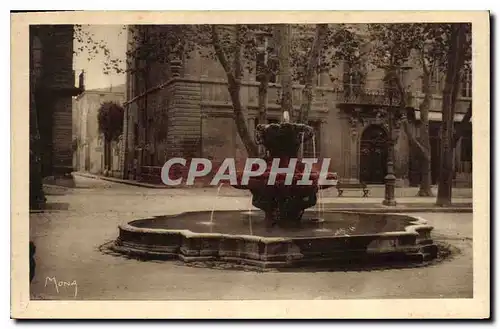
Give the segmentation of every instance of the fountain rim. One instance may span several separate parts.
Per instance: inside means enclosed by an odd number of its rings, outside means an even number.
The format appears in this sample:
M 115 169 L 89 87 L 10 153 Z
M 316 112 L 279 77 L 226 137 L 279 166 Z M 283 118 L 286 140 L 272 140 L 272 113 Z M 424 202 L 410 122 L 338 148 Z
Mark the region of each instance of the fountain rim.
M 154 219 L 155 216 L 138 219 L 119 225 L 119 229 L 135 233 L 154 234 L 180 234 L 187 238 L 206 237 L 233 238 L 238 238 L 266 243 L 292 241 L 305 239 L 309 240 L 324 239 L 340 239 L 360 237 L 374 237 L 379 238 L 399 236 L 419 236 L 418 230 L 427 230 L 431 231 L 435 228 L 428 224 L 427 220 L 421 217 L 411 215 L 387 212 L 383 215 L 391 215 L 399 217 L 409 217 L 414 220 L 410 221 L 409 225 L 405 226 L 404 231 L 393 231 L 371 234 L 328 235 L 319 237 L 290 237 L 286 236 L 278 237 L 266 237 L 258 235 L 236 234 L 221 233 L 195 232 L 188 229 L 174 229 L 144 228 L 131 225 L 135 221 Z M 176 217 L 193 213 L 202 213 L 204 212 L 211 213 L 211 210 L 202 210 L 200 211 L 186 211 L 174 214 L 164 215 L 168 217 Z M 373 213 L 367 212 L 326 210 L 327 213 L 343 213 L 356 214 L 373 215 Z M 218 210 L 215 212 L 236 212 L 245 210 L 234 209 L 236 210 Z

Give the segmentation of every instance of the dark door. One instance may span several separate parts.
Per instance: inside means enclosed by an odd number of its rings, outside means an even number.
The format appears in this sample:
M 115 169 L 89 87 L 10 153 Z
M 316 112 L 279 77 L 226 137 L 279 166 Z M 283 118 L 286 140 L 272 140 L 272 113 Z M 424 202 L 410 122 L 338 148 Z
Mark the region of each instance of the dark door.
M 421 153 L 417 146 L 412 143 L 409 144 L 410 149 L 409 162 L 409 182 L 410 186 L 415 187 L 419 187 L 421 180 L 421 175 L 422 157 Z
M 386 175 L 387 161 L 387 135 L 384 129 L 377 125 L 368 126 L 363 133 L 361 138 L 360 149 L 360 181 L 369 184 L 383 184 Z
M 440 170 L 440 122 L 430 122 L 430 128 L 429 133 L 430 137 L 431 157 L 431 180 L 433 185 L 437 183 L 439 178 Z
M 85 145 L 84 149 L 85 163 L 85 171 L 90 172 L 90 158 L 89 149 L 89 145 Z

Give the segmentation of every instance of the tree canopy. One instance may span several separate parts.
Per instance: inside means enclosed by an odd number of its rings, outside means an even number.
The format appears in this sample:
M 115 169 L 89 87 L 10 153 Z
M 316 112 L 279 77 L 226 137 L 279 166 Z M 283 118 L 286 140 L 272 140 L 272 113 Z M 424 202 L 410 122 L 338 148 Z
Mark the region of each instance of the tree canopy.
M 98 114 L 98 126 L 100 133 L 104 134 L 106 141 L 116 141 L 122 133 L 123 129 L 123 121 L 124 111 L 123 107 L 118 104 L 114 102 L 105 102 L 99 107 Z

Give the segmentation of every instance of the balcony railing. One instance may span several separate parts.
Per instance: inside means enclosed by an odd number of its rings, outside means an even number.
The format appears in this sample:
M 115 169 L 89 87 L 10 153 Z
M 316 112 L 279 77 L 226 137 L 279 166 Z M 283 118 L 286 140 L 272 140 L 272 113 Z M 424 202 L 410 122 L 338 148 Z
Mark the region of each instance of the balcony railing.
M 353 104 L 395 106 L 401 104 L 401 94 L 397 89 L 393 88 L 372 89 L 359 85 L 344 85 L 346 86 L 341 86 L 335 89 L 336 101 L 339 103 Z M 411 93 L 405 94 L 406 100 L 406 104 L 409 105 L 411 101 Z
M 203 103 L 216 105 L 231 104 L 231 101 L 227 85 L 225 81 L 206 80 L 201 83 L 201 100 Z M 259 84 L 256 82 L 246 82 L 241 85 L 240 96 L 243 104 L 247 106 L 258 106 L 258 88 Z M 313 106 L 318 107 L 326 107 L 328 103 L 334 101 L 332 89 L 322 88 L 318 88 L 314 90 Z M 281 101 L 281 85 L 272 83 L 268 85 L 267 96 L 267 102 L 268 106 L 279 106 Z M 292 94 L 293 104 L 298 107 L 302 101 L 302 96 L 303 86 L 297 85 L 293 86 Z
M 396 89 L 370 89 L 360 85 L 346 85 L 348 86 L 326 87 L 314 88 L 313 107 L 320 108 L 326 108 L 329 104 L 336 103 L 357 104 L 395 106 L 400 104 L 401 97 L 399 93 Z M 230 96 L 225 81 L 206 80 L 201 83 L 201 101 L 208 104 L 231 104 Z M 258 106 L 258 82 L 247 82 L 242 84 L 240 95 L 243 104 L 250 106 Z M 279 106 L 281 98 L 281 86 L 278 84 L 270 84 L 267 93 L 267 99 L 268 106 Z M 302 93 L 304 86 L 295 85 L 292 92 L 293 104 L 298 107 L 302 101 Z M 407 105 L 411 105 L 411 94 L 407 93 Z

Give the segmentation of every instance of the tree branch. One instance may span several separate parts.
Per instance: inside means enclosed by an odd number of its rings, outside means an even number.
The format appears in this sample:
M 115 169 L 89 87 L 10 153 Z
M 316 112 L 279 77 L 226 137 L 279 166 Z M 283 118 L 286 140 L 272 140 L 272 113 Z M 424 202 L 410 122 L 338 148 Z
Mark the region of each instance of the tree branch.
M 241 83 L 242 69 L 242 62 L 241 64 L 242 56 L 242 50 L 241 29 L 241 25 L 237 25 L 235 28 L 235 37 L 234 58 L 234 76 L 237 83 Z
M 216 25 L 212 25 L 211 28 L 211 34 L 212 44 L 214 48 L 215 52 L 217 58 L 221 64 L 228 78 L 228 83 L 235 83 L 235 77 L 234 77 L 232 72 L 228 61 L 220 42 L 219 36 L 218 34 Z
M 285 24 L 277 26 L 277 30 L 279 37 L 280 42 L 279 53 L 279 59 L 281 82 L 281 109 L 283 112 L 288 111 L 290 116 L 290 120 L 293 120 L 295 117 L 293 109 L 293 90 L 291 69 L 290 62 L 290 46 L 291 26 L 288 24 Z
M 241 62 L 241 57 L 238 61 L 235 57 L 234 65 L 240 68 L 236 67 L 236 79 L 233 74 L 230 66 L 222 48 L 217 31 L 215 26 L 212 26 L 212 41 L 215 52 L 218 59 L 225 71 L 228 79 L 228 89 L 233 106 L 234 120 L 239 135 L 250 157 L 259 155 L 257 146 L 251 137 L 247 124 L 245 115 L 243 111 L 243 106 L 240 97 L 240 92 Z M 237 42 L 235 49 L 235 55 L 241 55 L 241 43 Z M 238 36 L 238 31 L 235 35 Z M 237 26 L 237 32 L 239 29 Z
M 400 78 L 394 69 L 391 69 L 387 74 L 387 79 L 392 79 L 396 82 L 396 86 L 401 96 L 400 107 L 400 111 L 406 111 L 406 92 Z M 405 133 L 408 137 L 411 143 L 412 143 L 420 150 L 422 154 L 426 159 L 430 159 L 430 153 L 418 140 L 412 132 L 409 126 L 409 122 L 408 122 L 407 118 L 402 121 L 403 129 Z
M 422 48 L 420 51 L 419 49 L 421 63 L 423 70 L 424 76 L 429 76 L 429 71 L 426 63 L 425 60 L 424 50 Z
M 328 30 L 328 24 L 317 24 L 315 37 L 311 48 L 308 55 L 308 61 L 305 73 L 305 86 L 303 92 L 302 102 L 299 113 L 298 122 L 305 123 L 307 122 L 309 112 L 311 108 L 313 97 L 314 77 L 317 70 L 318 61 L 321 49 L 324 44 Z

